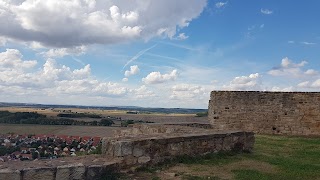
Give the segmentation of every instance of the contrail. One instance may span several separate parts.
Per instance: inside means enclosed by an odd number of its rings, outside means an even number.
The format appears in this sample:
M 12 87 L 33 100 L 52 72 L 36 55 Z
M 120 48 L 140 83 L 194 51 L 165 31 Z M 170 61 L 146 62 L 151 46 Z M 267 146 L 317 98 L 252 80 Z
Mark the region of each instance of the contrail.
M 74 57 L 73 55 L 72 58 L 72 59 L 84 66 L 86 65 L 84 62 L 79 59 Z
M 132 62 L 137 59 L 145 53 L 150 50 L 157 46 L 157 44 L 154 45 L 148 48 L 143 50 L 138 53 L 127 62 L 124 66 L 122 70 L 124 70 L 124 68 Z

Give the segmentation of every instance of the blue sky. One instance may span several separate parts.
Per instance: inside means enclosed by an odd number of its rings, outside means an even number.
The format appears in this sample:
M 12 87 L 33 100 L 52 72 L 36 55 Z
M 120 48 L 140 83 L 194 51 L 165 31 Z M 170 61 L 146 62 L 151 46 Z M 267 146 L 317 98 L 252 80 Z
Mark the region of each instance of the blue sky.
M 61 104 L 96 105 L 108 106 L 119 105 L 158 107 L 206 108 L 211 90 L 248 90 L 271 91 L 319 91 L 320 85 L 319 60 L 320 25 L 317 19 L 320 15 L 318 9 L 320 2 L 316 0 L 310 0 L 306 2 L 284 0 L 280 1 L 272 0 L 241 1 L 171 0 L 154 1 L 150 0 L 134 0 L 129 3 L 125 0 L 39 0 L 0 0 L 0 101 L 15 102 Z

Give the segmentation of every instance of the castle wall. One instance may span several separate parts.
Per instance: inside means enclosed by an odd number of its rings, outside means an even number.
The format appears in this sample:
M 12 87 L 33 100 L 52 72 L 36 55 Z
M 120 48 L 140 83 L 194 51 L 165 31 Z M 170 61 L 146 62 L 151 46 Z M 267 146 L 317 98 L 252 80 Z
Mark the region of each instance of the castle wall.
M 306 135 L 320 135 L 320 93 L 316 92 L 271 92 L 249 91 L 212 91 L 209 106 L 208 118 L 214 130 L 237 130 L 252 131 L 257 133 L 268 134 Z

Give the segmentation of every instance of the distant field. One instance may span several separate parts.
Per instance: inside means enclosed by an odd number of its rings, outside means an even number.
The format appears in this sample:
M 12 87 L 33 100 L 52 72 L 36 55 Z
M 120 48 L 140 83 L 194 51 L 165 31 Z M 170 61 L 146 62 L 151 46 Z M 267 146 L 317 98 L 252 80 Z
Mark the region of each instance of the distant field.
M 193 114 L 163 114 L 159 113 L 143 114 L 127 114 L 126 111 L 110 110 L 88 109 L 66 108 L 65 109 L 59 108 L 55 108 L 54 111 L 50 109 L 28 108 L 14 107 L 0 107 L 0 111 L 6 110 L 12 112 L 36 112 L 45 115 L 49 117 L 57 117 L 57 114 L 62 113 L 70 112 L 85 113 L 91 113 L 100 115 L 103 117 L 112 116 L 116 117 L 120 117 L 124 120 L 136 120 L 149 121 L 157 123 L 184 123 L 189 122 L 208 123 L 207 117 L 197 117 Z M 70 126 L 48 125 L 34 125 L 22 124 L 24 125 L 16 124 L 0 124 L 0 133 L 34 134 L 51 134 L 87 136 L 94 136 L 107 137 L 113 135 L 113 130 L 121 128 L 121 127 L 90 126 Z M 74 120 L 83 121 L 95 121 L 98 119 L 92 118 L 73 118 Z M 116 126 L 120 126 L 120 121 L 114 121 Z
M 117 127 L 95 126 L 67 126 L 45 125 L 28 125 L 4 124 L 0 124 L 0 133 L 3 134 L 9 133 L 22 134 L 47 134 L 62 135 L 83 136 L 93 136 L 104 137 L 108 137 L 113 135 L 113 130 L 122 128 L 124 127 Z
M 55 108 L 54 110 L 48 109 L 33 108 L 15 107 L 0 107 L 0 111 L 3 110 L 7 110 L 11 112 L 38 112 L 38 113 L 50 116 L 55 116 L 61 112 L 57 112 L 59 111 L 68 111 L 80 113 L 88 113 L 99 114 L 105 116 L 115 116 L 128 115 L 127 112 L 128 111 L 120 110 L 107 110 L 91 109 L 63 108 Z M 141 116 L 188 116 L 195 116 L 195 114 L 178 114 L 174 113 L 170 114 L 160 113 L 152 113 L 148 114 L 138 114 Z M 136 115 L 134 114 L 129 114 L 132 115 Z
M 195 117 L 195 114 L 166 114 L 162 113 L 140 114 L 127 114 L 127 111 L 117 110 L 110 110 L 88 109 L 66 108 L 55 108 L 54 110 L 48 109 L 33 108 L 11 107 L 0 107 L 0 111 L 9 110 L 7 111 L 14 112 L 37 112 L 37 113 L 46 115 L 49 117 L 57 117 L 57 114 L 64 111 L 68 111 L 80 113 L 91 113 L 100 115 L 104 117 L 111 116 L 117 117 L 121 117 L 124 120 L 130 119 L 135 120 L 151 121 L 153 122 L 160 123 L 191 122 L 208 123 L 207 118 L 208 117 Z M 76 120 L 92 121 L 98 119 L 88 118 L 77 118 Z

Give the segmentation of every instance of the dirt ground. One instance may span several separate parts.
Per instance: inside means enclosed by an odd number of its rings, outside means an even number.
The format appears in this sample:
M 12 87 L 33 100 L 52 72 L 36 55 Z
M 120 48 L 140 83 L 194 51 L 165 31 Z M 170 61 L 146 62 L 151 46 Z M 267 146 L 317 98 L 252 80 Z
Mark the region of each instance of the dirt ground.
M 174 166 L 168 169 L 162 171 L 158 171 L 153 174 L 142 172 L 134 174 L 129 178 L 139 180 L 150 180 L 155 177 L 159 177 L 162 180 L 180 180 L 184 177 L 190 175 L 190 176 L 209 177 L 216 177 L 220 179 L 234 179 L 232 171 L 237 170 L 245 169 L 246 170 L 254 170 L 266 173 L 275 173 L 279 170 L 276 167 L 264 162 L 257 161 L 251 160 L 240 160 L 242 161 L 235 162 L 228 164 L 216 166 L 204 165 L 197 165 L 191 164 L 193 165 L 179 164 Z

